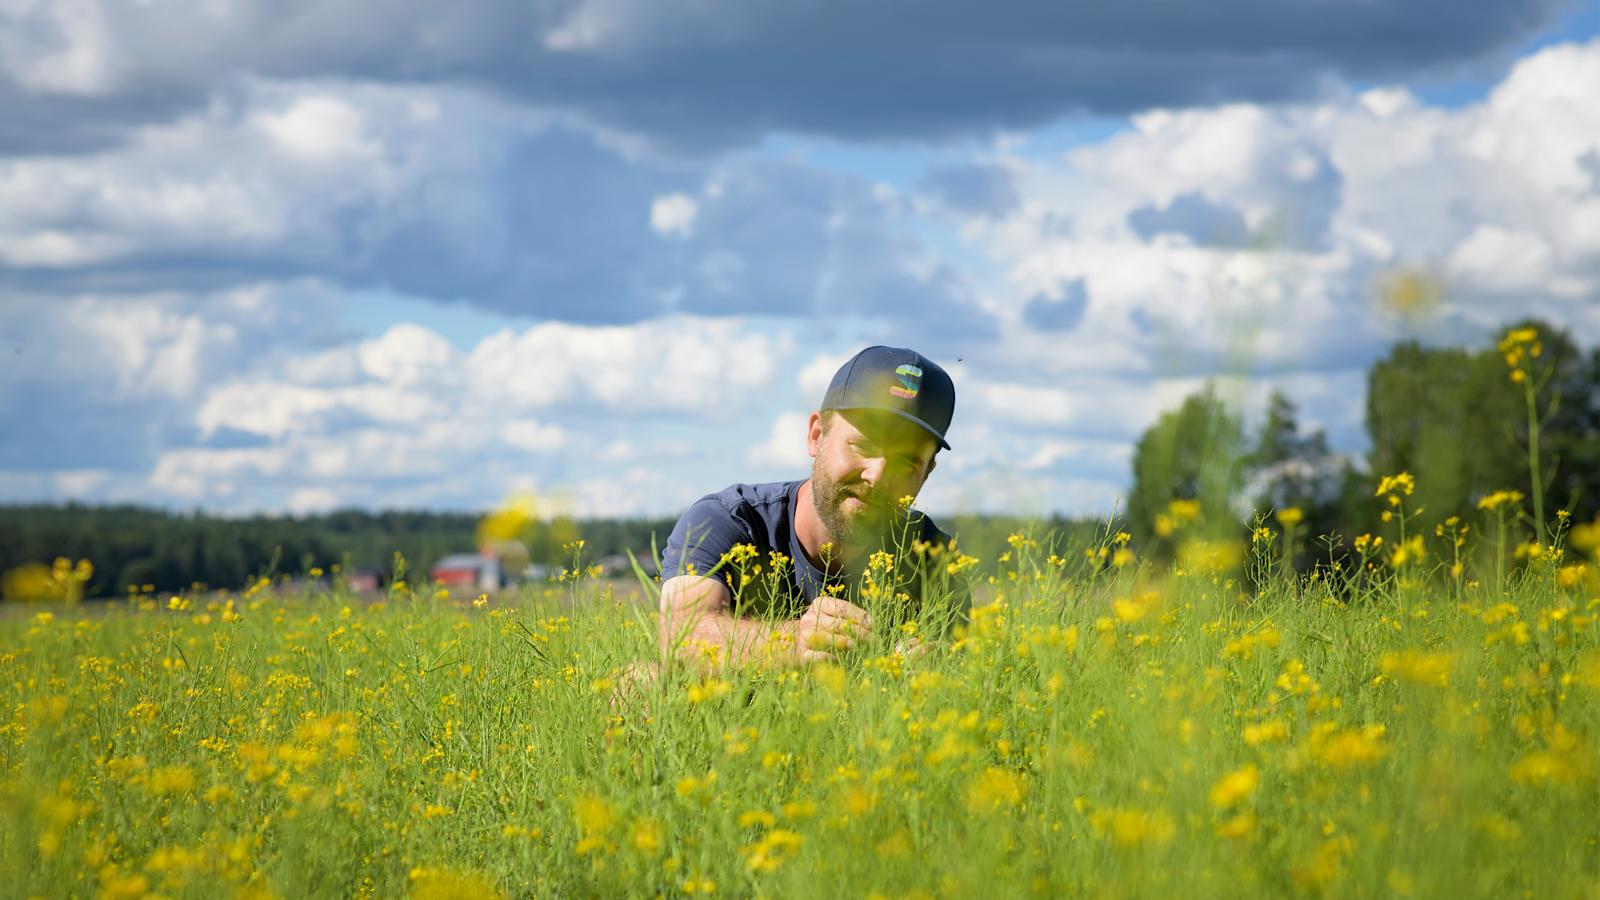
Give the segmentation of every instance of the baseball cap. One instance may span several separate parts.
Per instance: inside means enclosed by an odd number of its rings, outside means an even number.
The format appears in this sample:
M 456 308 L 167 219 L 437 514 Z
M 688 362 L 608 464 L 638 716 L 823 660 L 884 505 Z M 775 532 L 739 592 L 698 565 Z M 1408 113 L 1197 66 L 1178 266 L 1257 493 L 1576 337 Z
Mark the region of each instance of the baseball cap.
M 876 345 L 860 350 L 836 372 L 823 399 L 821 410 L 875 409 L 889 412 L 915 423 L 933 435 L 944 450 L 952 449 L 945 438 L 953 413 L 955 394 L 953 382 L 945 370 L 914 350 Z

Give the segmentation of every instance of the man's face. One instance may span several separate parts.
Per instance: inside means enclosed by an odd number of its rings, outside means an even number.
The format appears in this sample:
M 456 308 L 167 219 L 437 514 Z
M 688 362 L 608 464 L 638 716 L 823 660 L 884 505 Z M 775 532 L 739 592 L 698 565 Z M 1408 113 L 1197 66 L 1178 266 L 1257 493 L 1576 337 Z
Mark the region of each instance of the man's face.
M 899 497 L 916 495 L 933 468 L 938 444 L 926 430 L 898 416 L 877 410 L 845 410 L 834 413 L 825 432 L 822 413 L 812 413 L 807 447 L 814 460 L 812 474 L 813 501 L 819 517 L 835 540 L 852 547 L 868 544 L 884 537 L 895 518 Z

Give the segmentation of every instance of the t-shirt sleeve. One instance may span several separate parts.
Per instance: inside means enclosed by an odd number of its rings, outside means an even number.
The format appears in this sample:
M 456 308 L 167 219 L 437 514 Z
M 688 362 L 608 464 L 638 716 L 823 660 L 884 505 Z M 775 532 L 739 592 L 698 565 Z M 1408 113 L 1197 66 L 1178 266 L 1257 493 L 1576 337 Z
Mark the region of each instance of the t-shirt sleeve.
M 670 534 L 663 550 L 661 576 L 663 580 L 681 575 L 694 574 L 716 578 L 732 590 L 726 568 L 717 568 L 724 554 L 737 544 L 752 542 L 748 527 L 734 515 L 714 496 L 707 496 L 696 502 L 681 516 Z
M 939 569 L 947 571 L 943 583 L 950 592 L 950 617 L 944 620 L 944 632 L 940 635 L 949 641 L 950 637 L 954 637 L 957 626 L 964 628 L 970 623 L 973 610 L 973 593 L 970 581 L 960 575 L 950 575 L 945 568 L 963 555 L 954 536 L 948 534 L 941 528 L 933 527 L 933 541 L 944 549 L 939 559 Z
M 952 637 L 957 626 L 964 628 L 970 624 L 970 616 L 972 600 L 970 585 L 966 580 L 953 581 L 954 593 L 952 603 L 954 614 L 947 622 L 943 637 L 948 638 Z

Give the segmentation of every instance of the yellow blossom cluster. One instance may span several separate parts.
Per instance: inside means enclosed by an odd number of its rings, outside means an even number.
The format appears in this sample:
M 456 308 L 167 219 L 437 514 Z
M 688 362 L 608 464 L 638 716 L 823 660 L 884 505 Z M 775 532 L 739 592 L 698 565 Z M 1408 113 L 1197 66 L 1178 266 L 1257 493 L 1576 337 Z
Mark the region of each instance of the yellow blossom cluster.
M 1510 329 L 1498 343 L 1497 348 L 1503 357 L 1512 381 L 1516 383 L 1523 383 L 1528 378 L 1532 360 L 1539 358 L 1543 352 L 1543 345 L 1536 328 L 1526 328 Z

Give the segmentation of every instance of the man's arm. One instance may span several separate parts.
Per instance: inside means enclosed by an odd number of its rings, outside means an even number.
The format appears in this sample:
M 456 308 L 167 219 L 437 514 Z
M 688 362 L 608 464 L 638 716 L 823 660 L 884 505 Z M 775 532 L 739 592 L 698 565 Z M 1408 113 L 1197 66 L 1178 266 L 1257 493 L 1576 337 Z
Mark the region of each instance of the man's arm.
M 716 578 L 687 575 L 671 577 L 662 586 L 659 639 L 664 658 L 671 656 L 705 669 L 743 666 L 760 660 L 786 666 L 831 659 L 833 650 L 848 648 L 869 635 L 871 620 L 864 610 L 838 598 L 819 597 L 798 620 L 775 622 L 741 618 L 732 614 L 732 592 Z

